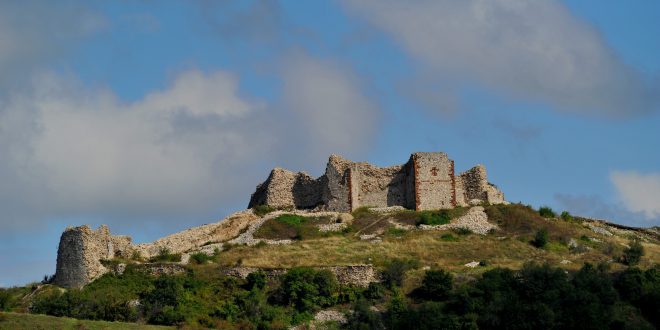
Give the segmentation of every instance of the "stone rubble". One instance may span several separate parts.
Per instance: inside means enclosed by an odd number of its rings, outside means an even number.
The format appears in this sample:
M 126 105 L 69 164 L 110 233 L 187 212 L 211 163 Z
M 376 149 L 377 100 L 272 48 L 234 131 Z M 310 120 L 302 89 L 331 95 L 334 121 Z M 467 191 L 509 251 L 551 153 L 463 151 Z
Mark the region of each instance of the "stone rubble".
M 338 311 L 332 310 L 322 310 L 318 312 L 317 312 L 315 316 L 314 315 L 314 320 L 320 322 L 325 322 L 334 321 L 339 323 L 340 324 L 346 324 L 347 320 L 346 316 L 342 313 Z
M 455 220 L 448 224 L 440 225 L 420 225 L 419 228 L 423 230 L 446 230 L 451 229 L 466 228 L 476 234 L 485 235 L 489 233 L 490 231 L 498 228 L 497 226 L 488 222 L 488 218 L 484 208 L 480 206 L 476 206 L 469 209 L 467 214 Z
M 473 262 L 470 262 L 464 265 L 466 267 L 470 268 L 474 268 L 478 266 L 479 266 L 480 263 L 476 261 L 471 261 Z

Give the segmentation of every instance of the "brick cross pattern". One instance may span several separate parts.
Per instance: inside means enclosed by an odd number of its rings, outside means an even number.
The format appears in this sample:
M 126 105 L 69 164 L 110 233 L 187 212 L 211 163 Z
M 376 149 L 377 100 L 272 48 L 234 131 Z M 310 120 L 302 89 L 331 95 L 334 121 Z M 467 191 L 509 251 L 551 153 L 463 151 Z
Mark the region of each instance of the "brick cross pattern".
M 433 176 L 437 176 L 438 168 L 436 167 L 432 167 L 434 168 L 430 168 L 432 169 L 430 170 Z

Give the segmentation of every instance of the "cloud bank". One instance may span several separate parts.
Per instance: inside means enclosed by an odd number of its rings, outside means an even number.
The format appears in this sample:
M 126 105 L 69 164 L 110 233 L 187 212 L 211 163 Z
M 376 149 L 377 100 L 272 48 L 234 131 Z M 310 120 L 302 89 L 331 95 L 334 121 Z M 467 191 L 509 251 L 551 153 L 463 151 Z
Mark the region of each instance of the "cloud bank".
M 610 179 L 614 185 L 620 198 L 628 210 L 635 212 L 640 212 L 644 214 L 647 219 L 651 219 L 660 217 L 660 173 L 650 173 L 646 174 L 633 171 L 614 171 L 610 173 Z
M 548 102 L 562 110 L 620 116 L 647 112 L 658 109 L 658 87 L 650 85 L 642 75 L 623 63 L 594 28 L 576 17 L 560 1 L 492 0 L 470 0 L 464 1 L 434 0 L 401 1 L 389 0 L 343 1 L 346 8 L 392 36 L 408 54 L 418 60 L 444 80 L 455 81 L 474 81 L 487 87 L 519 98 Z
M 150 92 L 141 99 L 130 103 L 123 102 L 110 90 L 84 88 L 79 82 L 53 74 L 41 75 L 34 79 L 31 90 L 14 93 L 6 99 L 0 112 L 0 152 L 3 156 L 0 172 L 3 184 L 0 190 L 2 208 L 12 211 L 0 225 L 5 228 L 41 223 L 44 216 L 69 216 L 87 213 L 113 215 L 127 221 L 141 215 L 190 214 L 200 210 L 208 211 L 247 201 L 255 184 L 266 177 L 267 169 L 282 162 L 296 162 L 300 165 L 323 163 L 330 152 L 350 154 L 364 149 L 374 130 L 375 107 L 362 95 L 356 77 L 338 64 L 301 54 L 284 65 L 282 104 L 268 104 L 241 96 L 238 77 L 225 71 L 205 73 L 195 69 L 182 72 L 164 89 Z

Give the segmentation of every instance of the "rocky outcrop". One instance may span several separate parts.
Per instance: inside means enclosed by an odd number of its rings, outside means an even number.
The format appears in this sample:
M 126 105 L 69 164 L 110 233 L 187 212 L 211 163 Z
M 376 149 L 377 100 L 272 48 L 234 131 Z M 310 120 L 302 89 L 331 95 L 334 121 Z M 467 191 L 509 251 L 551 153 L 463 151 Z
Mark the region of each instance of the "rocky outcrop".
M 457 176 L 454 170 L 454 162 L 443 152 L 417 152 L 412 155 L 406 164 L 387 167 L 378 167 L 365 162 L 353 162 L 336 155 L 330 156 L 324 176 L 313 178 L 302 172 L 296 173 L 279 168 L 272 170 L 267 180 L 257 186 L 256 191 L 252 194 L 248 207 L 266 205 L 278 208 L 312 209 L 342 212 L 349 212 L 361 206 L 380 207 L 402 206 L 409 209 L 424 210 L 452 208 L 456 206 L 467 206 L 472 199 L 490 203 L 504 203 L 503 193 L 487 181 L 485 166 L 479 165 Z

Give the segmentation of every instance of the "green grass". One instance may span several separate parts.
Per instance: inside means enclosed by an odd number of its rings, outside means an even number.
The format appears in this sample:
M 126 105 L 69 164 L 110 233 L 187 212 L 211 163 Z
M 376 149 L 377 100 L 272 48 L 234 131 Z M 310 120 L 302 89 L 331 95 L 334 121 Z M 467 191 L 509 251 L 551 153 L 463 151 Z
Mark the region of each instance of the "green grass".
M 259 205 L 252 208 L 255 215 L 259 216 L 263 216 L 267 214 L 277 210 L 276 208 L 266 205 Z
M 159 254 L 150 258 L 148 262 L 180 262 L 181 260 L 181 254 L 172 254 L 169 250 L 168 248 L 163 247 L 159 252 Z
M 298 240 L 319 238 L 342 234 L 342 232 L 320 232 L 317 226 L 320 224 L 327 224 L 332 222 L 330 217 L 307 217 L 291 214 L 284 214 L 267 221 L 255 232 L 254 237 L 268 239 L 287 239 Z
M 13 313 L 0 313 L 0 330 L 31 329 L 74 329 L 78 330 L 83 329 L 93 330 L 98 329 L 106 329 L 110 330 L 115 329 L 166 329 L 176 329 L 172 327 L 146 325 L 134 323 L 112 322 L 101 321 L 79 320 L 71 318 L 31 314 Z

